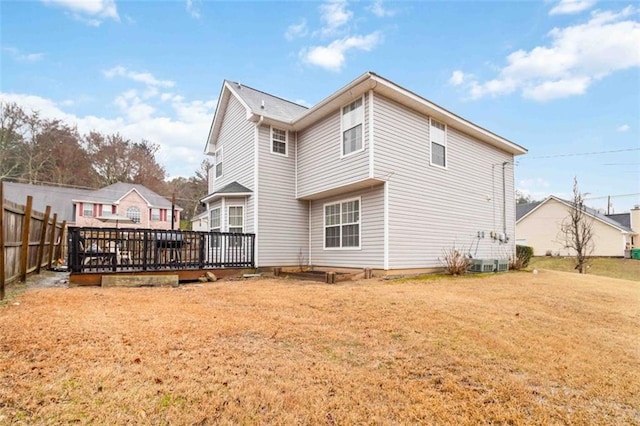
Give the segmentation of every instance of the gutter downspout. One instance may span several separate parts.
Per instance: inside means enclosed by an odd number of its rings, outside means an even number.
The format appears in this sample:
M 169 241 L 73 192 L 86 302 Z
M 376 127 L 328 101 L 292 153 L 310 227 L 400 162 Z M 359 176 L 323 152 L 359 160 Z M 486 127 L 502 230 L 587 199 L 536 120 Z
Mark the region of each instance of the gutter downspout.
M 254 242 L 254 264 L 257 269 L 259 265 L 259 200 L 259 129 L 264 120 L 264 116 L 262 114 L 255 125 L 254 136 L 254 225 L 253 223 L 255 237 Z
M 503 196 L 503 230 L 505 238 L 506 240 L 507 236 L 507 231 L 506 210 L 506 175 L 505 168 L 507 164 L 510 164 L 507 162 L 503 162 L 502 164 Z

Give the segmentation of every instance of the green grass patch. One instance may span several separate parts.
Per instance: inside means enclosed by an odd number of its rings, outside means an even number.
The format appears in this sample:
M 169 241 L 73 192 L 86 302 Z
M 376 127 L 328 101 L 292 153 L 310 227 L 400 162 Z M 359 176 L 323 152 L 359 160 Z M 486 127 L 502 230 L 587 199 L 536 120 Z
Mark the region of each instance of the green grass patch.
M 590 258 L 589 263 L 588 275 L 589 274 L 636 281 L 640 281 L 640 260 L 634 259 L 610 258 Z M 535 257 L 532 258 L 528 269 L 547 269 L 559 271 L 579 273 L 575 269 L 575 262 L 573 258 L 569 257 Z

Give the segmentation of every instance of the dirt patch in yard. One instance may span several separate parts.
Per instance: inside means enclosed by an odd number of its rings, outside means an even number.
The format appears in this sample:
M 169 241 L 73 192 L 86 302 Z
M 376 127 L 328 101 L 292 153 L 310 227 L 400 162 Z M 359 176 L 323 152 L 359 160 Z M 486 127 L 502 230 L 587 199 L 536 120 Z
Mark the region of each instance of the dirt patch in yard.
M 640 424 L 640 379 L 638 347 L 640 286 L 636 282 L 547 271 L 536 273 L 512 273 L 480 278 L 437 279 L 426 281 L 360 281 L 330 285 L 279 279 L 258 279 L 187 285 L 176 288 L 71 288 L 52 286 L 29 289 L 0 307 L 0 423 L 227 424 L 250 423 L 352 424 L 356 423 L 489 424 Z

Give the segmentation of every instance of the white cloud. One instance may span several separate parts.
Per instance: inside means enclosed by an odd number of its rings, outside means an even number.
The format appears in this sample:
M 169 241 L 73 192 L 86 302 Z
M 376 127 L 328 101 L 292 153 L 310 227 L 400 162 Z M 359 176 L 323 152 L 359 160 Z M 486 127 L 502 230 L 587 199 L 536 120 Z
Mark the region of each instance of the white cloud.
M 617 127 L 616 131 L 621 133 L 626 132 L 630 130 L 630 126 L 628 124 L 624 124 Z
M 329 36 L 335 35 L 338 31 L 350 21 L 354 13 L 347 9 L 347 2 L 344 0 L 330 0 L 320 6 L 321 19 L 325 26 L 321 30 L 322 35 Z
M 170 114 L 160 114 L 158 109 L 149 102 L 143 102 L 136 90 L 129 90 L 117 96 L 114 102 L 121 110 L 123 114 L 113 118 L 105 118 L 93 116 L 77 116 L 64 111 L 65 102 L 58 103 L 52 100 L 37 96 L 11 93 L 0 93 L 0 102 L 14 102 L 29 111 L 34 110 L 40 112 L 40 116 L 46 119 L 59 119 L 71 125 L 76 124 L 80 133 L 84 134 L 94 130 L 109 134 L 119 133 L 135 142 L 145 139 L 160 145 L 160 150 L 157 159 L 164 166 L 171 177 L 182 176 L 191 176 L 205 157 L 203 153 L 206 138 L 216 106 L 216 100 L 199 100 L 187 101 L 181 96 L 170 97 Z
M 381 39 L 380 32 L 376 32 L 363 36 L 353 36 L 333 41 L 327 46 L 317 46 L 302 50 L 301 53 L 302 59 L 307 63 L 321 67 L 331 71 L 338 71 L 342 68 L 346 61 L 345 54 L 348 51 L 354 49 L 359 50 L 370 51 L 378 44 Z
M 194 0 L 186 0 L 186 9 L 187 11 L 193 18 L 198 19 L 201 17 L 199 7 L 194 4 Z
M 71 14 L 73 18 L 92 26 L 99 26 L 103 20 L 109 19 L 120 20 L 115 2 L 114 0 L 41 0 L 46 4 L 52 4 L 67 9 Z
M 455 86 L 458 86 L 464 83 L 466 76 L 462 71 L 456 70 L 452 73 L 452 74 L 449 80 L 449 83 Z
M 22 52 L 21 50 L 14 47 L 2 47 L 2 50 L 8 53 L 16 60 L 20 62 L 27 62 L 31 63 L 36 62 L 41 60 L 45 57 L 45 53 L 30 53 Z
M 144 72 L 139 72 L 127 70 L 125 67 L 117 66 L 111 69 L 103 71 L 103 74 L 108 78 L 112 78 L 117 76 L 127 78 L 131 80 L 151 86 L 169 87 L 173 87 L 175 83 L 169 80 L 159 80 L 155 78 L 152 74 Z
M 575 14 L 590 9 L 598 0 L 560 0 L 549 12 L 550 15 L 569 14 Z
M 285 33 L 285 38 L 288 40 L 293 40 L 293 39 L 306 36 L 308 34 L 307 21 L 306 19 L 302 19 L 299 23 L 290 25 L 287 29 Z
M 394 16 L 396 12 L 393 10 L 388 9 L 384 7 L 383 2 L 382 0 L 374 0 L 372 4 L 369 9 L 374 15 L 381 18 L 384 17 L 390 17 Z
M 466 82 L 465 86 L 472 98 L 506 95 L 520 90 L 523 97 L 539 101 L 546 101 L 585 93 L 591 84 L 617 71 L 640 66 L 640 23 L 629 17 L 639 14 L 636 8 L 630 6 L 617 13 L 606 11 L 593 11 L 589 20 L 585 23 L 563 28 L 555 28 L 548 33 L 551 43 L 547 46 L 538 46 L 529 51 L 519 50 L 510 54 L 506 59 L 507 65 L 501 69 L 497 77 L 482 83 L 474 78 L 460 78 L 470 75 L 460 74 L 452 75 L 450 82 Z

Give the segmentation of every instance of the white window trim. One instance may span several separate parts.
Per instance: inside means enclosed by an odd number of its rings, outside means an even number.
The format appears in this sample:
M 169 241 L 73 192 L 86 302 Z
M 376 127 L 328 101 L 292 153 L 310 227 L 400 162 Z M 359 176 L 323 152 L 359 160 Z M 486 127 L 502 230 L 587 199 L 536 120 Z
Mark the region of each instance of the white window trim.
M 352 251 L 361 250 L 362 242 L 362 201 L 361 197 L 352 197 L 354 198 L 343 199 L 330 202 L 324 203 L 322 208 L 323 224 L 322 236 L 323 242 L 323 250 L 330 251 Z M 346 224 L 342 224 L 342 203 L 357 201 L 359 202 L 359 219 L 357 223 L 359 225 L 358 240 L 358 246 L 342 247 L 342 227 Z M 341 247 L 326 247 L 326 206 L 340 204 L 340 241 Z M 348 225 L 357 224 L 355 223 L 351 223 Z
M 222 226 L 222 222 L 221 207 L 215 207 L 217 208 L 212 208 L 209 212 L 209 225 L 210 231 L 215 232 L 221 232 Z M 218 211 L 218 226 L 213 226 L 212 216 L 212 212 L 216 211 L 217 209 Z
M 449 162 L 448 159 L 448 128 L 447 124 L 441 121 L 433 119 L 430 116 L 429 121 L 429 162 L 431 166 L 442 169 L 447 170 Z M 433 162 L 433 142 L 439 145 L 443 145 L 438 142 L 432 141 L 431 137 L 432 121 L 435 121 L 443 125 L 444 125 L 444 151 L 445 149 L 444 158 L 445 164 L 444 166 L 437 164 Z
M 94 215 L 95 203 L 83 203 L 82 206 L 82 213 L 83 217 L 87 217 L 90 218 L 94 217 Z M 85 214 L 87 213 L 87 206 L 91 205 L 91 211 L 89 215 Z
M 340 158 L 346 158 L 358 153 L 364 151 L 365 141 L 365 130 L 364 126 L 365 120 L 365 98 L 364 93 L 361 98 L 361 107 L 362 111 L 360 124 L 356 125 L 347 129 L 344 128 L 343 121 L 344 108 L 357 100 L 357 98 L 352 100 L 340 108 L 340 149 Z M 362 125 L 362 139 L 361 148 L 357 150 L 351 152 L 347 154 L 344 154 L 344 132 L 353 128 L 358 125 Z
M 288 149 L 289 145 L 288 138 L 288 131 L 283 129 L 271 126 L 270 127 L 270 153 L 273 154 L 285 157 L 288 157 L 289 150 Z M 274 151 L 273 147 L 274 141 L 274 129 L 282 131 L 286 132 L 285 133 L 285 142 L 284 140 L 285 148 L 285 154 Z M 283 142 L 281 141 L 277 141 L 281 143 Z
M 230 229 L 231 228 L 229 218 L 230 220 L 230 208 L 234 208 L 238 207 L 242 208 L 242 231 L 239 233 L 245 233 L 246 214 L 245 207 L 243 204 L 229 204 L 231 205 L 227 205 L 227 224 L 226 222 L 227 228 L 227 232 L 231 232 Z M 237 228 L 237 225 L 232 227 Z
M 223 177 L 224 175 L 224 164 L 223 147 L 219 147 L 215 152 L 214 176 L 214 179 L 219 179 Z M 222 168 L 221 173 L 218 177 L 217 172 L 217 168 L 220 156 L 221 158 L 222 156 L 222 161 L 219 162 L 222 163 Z
M 150 211 L 150 220 L 156 222 L 158 222 L 162 220 L 162 213 L 160 208 L 151 208 Z M 157 211 L 158 213 L 158 214 L 157 218 L 154 218 L 154 211 Z

